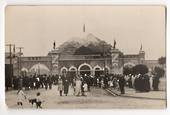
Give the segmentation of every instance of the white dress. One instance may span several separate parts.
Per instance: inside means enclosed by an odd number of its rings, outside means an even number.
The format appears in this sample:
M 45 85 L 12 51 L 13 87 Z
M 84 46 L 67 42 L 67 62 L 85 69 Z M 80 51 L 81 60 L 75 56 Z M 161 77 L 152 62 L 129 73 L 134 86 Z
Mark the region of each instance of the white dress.
M 152 91 L 153 87 L 152 89 L 153 80 L 153 76 L 154 75 L 150 76 L 149 83 L 150 81 L 150 88 Z
M 17 98 L 17 102 L 23 102 L 23 100 L 24 100 L 26 96 L 24 92 L 21 90 L 18 92 Z
M 81 84 L 82 84 L 81 80 L 76 80 L 76 95 L 80 94 L 81 90 Z
M 88 91 L 88 86 L 86 82 L 83 86 L 85 92 Z
M 134 84 L 135 78 L 135 76 L 132 76 L 132 80 L 131 78 L 133 88 L 135 88 Z

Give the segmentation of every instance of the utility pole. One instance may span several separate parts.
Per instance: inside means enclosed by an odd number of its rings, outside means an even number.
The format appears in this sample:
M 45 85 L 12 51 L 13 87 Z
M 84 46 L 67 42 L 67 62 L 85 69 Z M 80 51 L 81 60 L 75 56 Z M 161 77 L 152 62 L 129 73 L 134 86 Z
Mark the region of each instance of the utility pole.
M 10 63 L 10 77 L 9 75 L 11 83 L 12 84 L 8 84 L 12 86 L 13 82 L 13 72 L 11 71 L 13 71 L 12 58 L 13 58 L 12 55 L 12 45 L 15 49 L 15 44 L 7 44 L 5 45 L 9 47 L 9 51 L 10 55 L 9 57 Z M 8 87 L 7 85 L 7 89 L 8 91 Z
M 19 49 L 19 53 L 18 62 L 18 75 L 21 75 L 21 61 L 22 49 L 24 49 L 24 47 L 17 47 L 15 48 Z

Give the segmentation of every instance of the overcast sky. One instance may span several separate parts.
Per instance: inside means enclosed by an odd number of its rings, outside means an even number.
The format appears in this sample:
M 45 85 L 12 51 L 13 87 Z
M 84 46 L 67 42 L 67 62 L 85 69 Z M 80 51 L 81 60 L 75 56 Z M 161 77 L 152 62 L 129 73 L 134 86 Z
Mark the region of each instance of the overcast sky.
M 157 59 L 162 56 L 165 56 L 165 8 L 162 6 L 10 6 L 6 7 L 5 26 L 6 38 L 5 43 L 9 43 L 16 44 L 16 46 L 20 46 L 24 47 L 24 56 L 45 56 L 52 49 L 54 40 L 56 41 L 56 46 L 58 46 L 69 39 L 73 37 L 80 37 L 84 36 L 83 31 L 83 24 L 87 25 L 86 26 L 86 34 L 91 33 L 101 39 L 102 39 L 111 44 L 113 44 L 113 40 L 116 39 L 117 43 L 116 47 L 120 50 L 126 54 L 138 54 L 139 50 L 142 43 L 143 49 L 146 53 L 146 59 Z

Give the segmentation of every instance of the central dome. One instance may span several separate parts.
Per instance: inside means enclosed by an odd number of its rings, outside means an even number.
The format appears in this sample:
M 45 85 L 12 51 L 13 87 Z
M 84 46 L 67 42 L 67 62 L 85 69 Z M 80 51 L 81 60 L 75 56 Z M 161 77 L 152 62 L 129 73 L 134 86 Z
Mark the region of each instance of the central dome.
M 75 37 L 74 37 L 60 45 L 58 49 L 61 54 L 70 55 L 85 55 L 100 54 L 102 55 L 105 50 L 105 53 L 109 53 L 111 48 L 111 45 L 102 40 L 98 38 L 92 34 L 91 33 L 86 36 L 81 38 Z

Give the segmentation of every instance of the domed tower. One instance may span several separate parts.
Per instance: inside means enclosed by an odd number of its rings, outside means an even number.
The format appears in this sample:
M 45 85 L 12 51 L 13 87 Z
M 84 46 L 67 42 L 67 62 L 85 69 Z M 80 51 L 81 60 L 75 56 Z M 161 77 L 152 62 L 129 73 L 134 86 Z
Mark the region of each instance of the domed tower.
M 56 48 L 55 47 L 55 41 L 53 44 L 53 48 L 48 54 L 48 56 L 51 56 L 52 60 L 51 65 L 52 63 L 52 74 L 55 74 L 53 75 L 58 74 L 59 74 L 59 58 L 60 54 L 58 49 Z
M 116 48 L 116 42 L 114 39 L 114 43 L 111 49 L 111 63 L 112 69 L 112 73 L 115 74 L 119 73 L 119 56 L 121 52 Z

